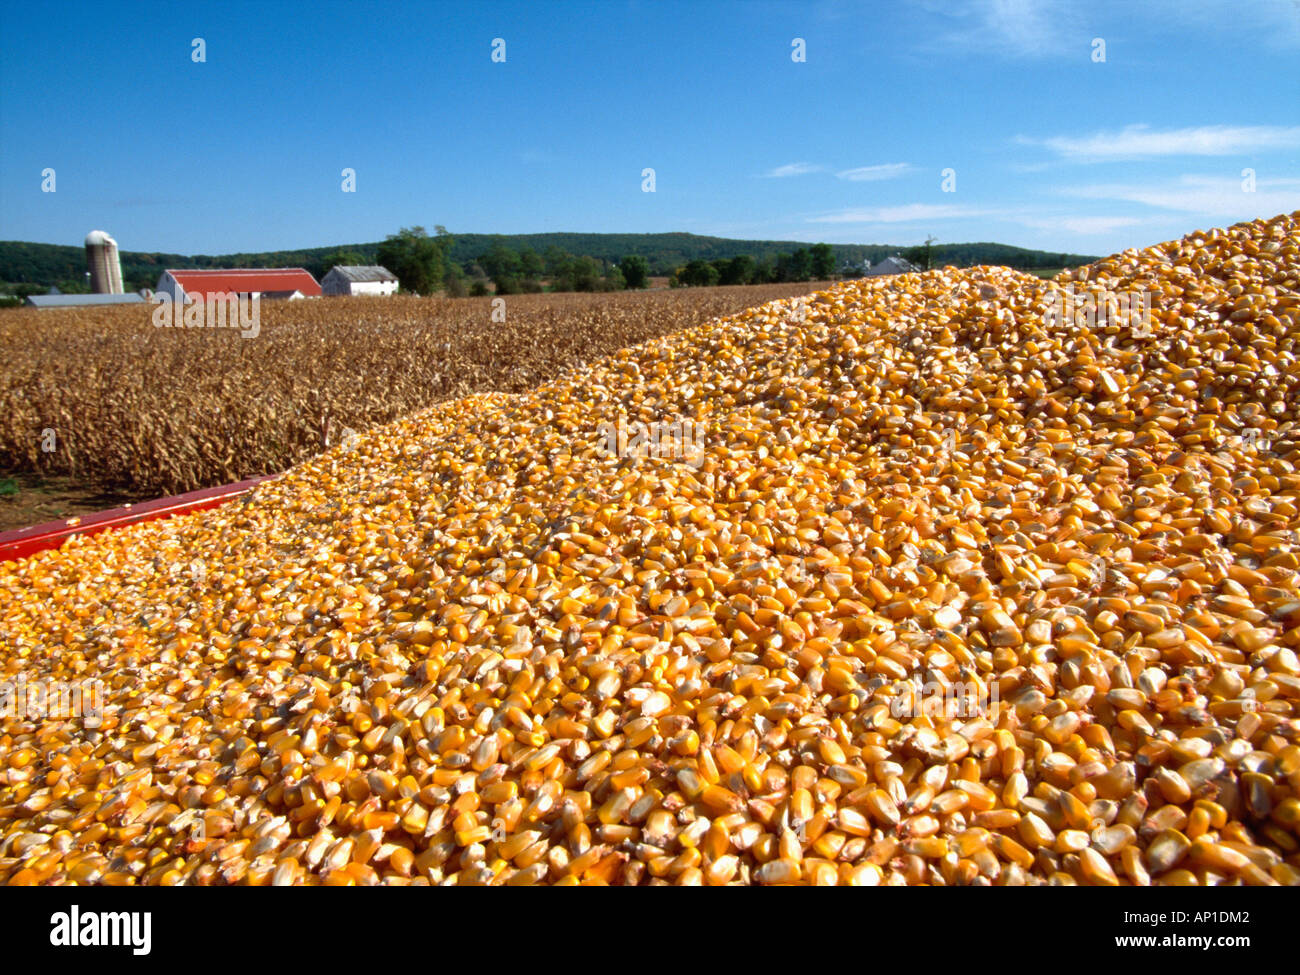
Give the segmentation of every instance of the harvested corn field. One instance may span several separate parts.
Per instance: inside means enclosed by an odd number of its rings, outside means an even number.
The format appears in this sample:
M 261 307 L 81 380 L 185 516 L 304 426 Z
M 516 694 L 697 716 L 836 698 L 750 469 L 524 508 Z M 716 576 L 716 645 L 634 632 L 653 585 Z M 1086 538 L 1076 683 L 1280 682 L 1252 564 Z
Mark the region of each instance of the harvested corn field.
M 262 485 L 247 502 L 84 540 L 0 569 L 2 673 L 10 682 L 103 683 L 98 719 L 7 717 L 0 740 L 0 876 L 13 884 L 417 884 L 1294 885 L 1300 881 L 1300 664 L 1300 479 L 1295 428 L 1300 213 L 1115 256 L 1053 283 L 996 267 L 839 284 L 805 299 L 782 300 L 641 345 L 528 392 L 457 399 L 369 432 Z M 689 422 L 702 428 L 699 456 L 634 448 L 608 429 Z M 1115 313 L 1106 294 L 1147 293 L 1150 314 Z M 1094 296 L 1092 319 L 1060 296 Z
M 72 477 L 97 487 L 122 489 L 142 497 L 177 493 L 282 470 L 338 443 L 348 430 L 362 431 L 449 398 L 487 391 L 523 392 L 571 367 L 636 343 L 768 300 L 807 292 L 808 284 L 777 284 L 649 293 L 516 295 L 495 310 L 491 299 L 354 298 L 262 303 L 255 337 L 227 328 L 157 327 L 148 306 L 58 310 L 17 309 L 0 314 L 0 344 L 6 351 L 0 374 L 0 472 Z

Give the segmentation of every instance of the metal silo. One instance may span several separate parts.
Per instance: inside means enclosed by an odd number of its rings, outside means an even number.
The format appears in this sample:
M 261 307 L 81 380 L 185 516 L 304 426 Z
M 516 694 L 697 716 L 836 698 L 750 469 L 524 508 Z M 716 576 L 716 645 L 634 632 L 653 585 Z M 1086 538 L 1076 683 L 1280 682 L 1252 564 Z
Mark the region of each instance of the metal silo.
M 116 241 L 104 231 L 95 230 L 86 235 L 85 244 L 92 292 L 99 294 L 122 294 L 123 288 L 120 260 Z

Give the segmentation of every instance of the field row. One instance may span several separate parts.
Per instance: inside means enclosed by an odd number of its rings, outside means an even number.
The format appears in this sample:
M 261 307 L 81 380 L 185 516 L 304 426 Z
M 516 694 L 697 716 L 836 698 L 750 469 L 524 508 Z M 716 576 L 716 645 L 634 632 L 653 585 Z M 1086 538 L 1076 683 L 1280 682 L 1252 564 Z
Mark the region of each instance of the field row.
M 485 391 L 522 392 L 569 369 L 626 347 L 776 298 L 811 292 L 819 285 L 801 283 L 640 293 L 520 295 L 507 298 L 494 318 L 493 299 L 452 300 L 393 297 L 261 304 L 257 337 L 244 338 L 235 328 L 158 328 L 151 321 L 151 309 L 136 307 L 47 311 L 23 309 L 0 313 L 0 344 L 7 352 L 0 370 L 0 472 L 66 476 L 142 494 L 174 493 L 285 469 L 335 443 L 350 429 L 361 431 L 449 398 Z

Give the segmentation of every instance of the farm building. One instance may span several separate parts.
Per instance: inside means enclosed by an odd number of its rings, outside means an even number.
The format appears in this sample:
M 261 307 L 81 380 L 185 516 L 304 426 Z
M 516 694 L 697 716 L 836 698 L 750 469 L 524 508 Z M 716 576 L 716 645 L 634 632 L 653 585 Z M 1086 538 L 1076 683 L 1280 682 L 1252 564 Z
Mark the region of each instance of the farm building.
M 327 296 L 346 295 L 377 295 L 384 296 L 393 294 L 398 286 L 398 278 L 383 266 L 334 266 L 321 280 L 322 293 Z
M 892 256 L 884 259 L 875 265 L 865 270 L 865 276 L 870 277 L 916 272 L 922 270 L 918 266 L 900 257 Z
M 123 287 L 120 258 L 116 241 L 104 231 L 92 230 L 84 240 L 92 291 L 98 294 L 123 294 Z
M 185 301 L 211 294 L 230 294 L 256 296 L 263 298 L 284 298 L 319 297 L 322 289 L 309 272 L 301 268 L 254 268 L 250 269 L 215 269 L 193 270 L 169 269 L 161 274 L 155 295 L 170 295 L 172 301 Z
M 30 307 L 49 308 L 85 307 L 123 304 L 144 303 L 144 299 L 140 294 L 132 292 L 124 294 L 58 294 L 34 295 L 26 297 L 25 304 Z

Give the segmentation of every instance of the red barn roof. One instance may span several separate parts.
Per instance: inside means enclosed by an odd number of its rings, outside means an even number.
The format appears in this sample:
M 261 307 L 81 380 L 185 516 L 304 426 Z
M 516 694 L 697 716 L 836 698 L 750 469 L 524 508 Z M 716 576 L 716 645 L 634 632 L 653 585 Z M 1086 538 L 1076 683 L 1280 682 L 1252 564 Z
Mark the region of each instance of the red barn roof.
M 296 290 L 308 297 L 322 295 L 320 286 L 307 270 L 300 268 L 284 269 L 253 268 L 249 269 L 222 269 L 188 270 L 168 269 L 167 273 L 171 275 L 186 292 L 203 294 L 229 292 L 235 293 L 256 292 L 291 292 Z

